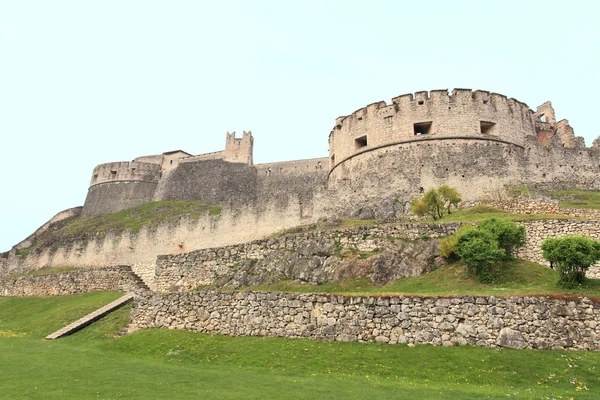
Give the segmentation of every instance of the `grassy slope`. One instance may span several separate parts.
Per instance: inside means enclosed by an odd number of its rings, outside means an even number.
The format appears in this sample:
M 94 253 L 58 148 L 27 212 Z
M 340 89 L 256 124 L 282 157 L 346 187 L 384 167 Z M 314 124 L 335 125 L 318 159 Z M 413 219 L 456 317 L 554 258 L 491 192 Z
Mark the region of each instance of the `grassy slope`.
M 39 340 L 45 334 L 80 314 L 118 295 L 99 293 L 55 298 L 0 298 L 0 332 L 13 331 L 28 333 L 15 337 L 0 335 L 2 358 L 0 365 L 0 399 L 57 399 L 129 399 L 168 398 L 269 399 L 282 398 L 305 399 L 400 398 L 445 399 L 556 398 L 594 399 L 600 390 L 597 370 L 600 366 L 600 353 L 502 350 L 467 347 L 441 348 L 437 347 L 326 342 L 296 339 L 211 336 L 192 332 L 161 330 L 141 331 L 115 340 L 111 336 L 127 322 L 128 308 L 121 309 L 82 331 L 66 338 L 50 342 Z
M 93 217 L 72 219 L 56 224 L 54 229 L 47 230 L 38 237 L 32 247 L 19 250 L 16 254 L 25 255 L 34 250 L 46 246 L 50 246 L 54 243 L 76 239 L 86 240 L 86 239 L 105 236 L 108 232 L 119 234 L 126 231 L 138 233 L 142 226 L 155 227 L 161 224 L 178 222 L 183 216 L 192 219 L 197 219 L 206 214 L 217 215 L 221 214 L 221 207 L 217 205 L 208 205 L 198 201 L 174 200 L 161 201 L 146 203 L 136 207 L 117 212 Z
M 600 209 L 600 191 L 567 190 L 553 190 L 549 191 L 543 191 L 542 193 L 554 199 L 559 200 L 559 206 L 562 208 L 571 208 L 594 209 Z
M 292 281 L 281 281 L 274 284 L 246 288 L 250 290 L 297 292 L 320 292 L 361 295 L 376 294 L 406 294 L 440 296 L 447 295 L 492 295 L 497 297 L 515 295 L 577 295 L 600 298 L 600 280 L 588 280 L 585 285 L 574 289 L 564 289 L 557 286 L 558 277 L 552 269 L 538 264 L 521 260 L 517 260 L 501 267 L 501 275 L 495 282 L 487 284 L 477 282 L 466 274 L 465 267 L 459 263 L 451 264 L 440 268 L 433 272 L 420 277 L 402 279 L 383 286 L 374 286 L 368 278 L 351 279 L 340 283 L 329 283 L 316 286 L 305 284 L 299 284 Z

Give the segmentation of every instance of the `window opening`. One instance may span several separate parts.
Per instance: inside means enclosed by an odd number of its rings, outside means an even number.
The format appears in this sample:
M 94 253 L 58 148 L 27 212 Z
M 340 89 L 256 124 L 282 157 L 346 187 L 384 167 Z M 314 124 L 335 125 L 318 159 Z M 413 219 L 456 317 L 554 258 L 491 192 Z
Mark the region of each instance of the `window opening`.
M 416 123 L 414 125 L 414 135 L 419 136 L 417 135 L 422 135 L 429 134 L 431 129 L 432 122 L 428 122 Z
M 367 141 L 367 137 L 366 135 L 355 139 L 355 149 L 359 149 L 363 147 L 366 147 L 368 143 Z

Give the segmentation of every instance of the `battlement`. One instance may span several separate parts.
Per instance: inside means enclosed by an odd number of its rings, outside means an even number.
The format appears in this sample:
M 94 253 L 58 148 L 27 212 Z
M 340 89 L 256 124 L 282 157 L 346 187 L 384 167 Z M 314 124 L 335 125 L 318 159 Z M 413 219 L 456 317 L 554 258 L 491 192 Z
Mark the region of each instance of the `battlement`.
M 330 167 L 334 168 L 338 163 L 358 153 L 367 151 L 371 148 L 415 140 L 427 134 L 427 138 L 472 137 L 479 139 L 493 139 L 523 146 L 527 137 L 536 135 L 534 112 L 524 103 L 512 98 L 499 94 L 481 90 L 455 89 L 450 93 L 445 89 L 404 94 L 393 98 L 389 104 L 384 101 L 375 102 L 357 110 L 350 115 L 337 118 L 335 126 L 330 135 Z
M 251 131 L 243 131 L 242 138 L 236 138 L 236 133 L 235 131 L 231 133 L 227 132 L 226 137 L 226 146 L 223 155 L 223 160 L 228 162 L 239 163 L 244 163 L 249 165 L 253 165 L 253 148 L 254 140 Z

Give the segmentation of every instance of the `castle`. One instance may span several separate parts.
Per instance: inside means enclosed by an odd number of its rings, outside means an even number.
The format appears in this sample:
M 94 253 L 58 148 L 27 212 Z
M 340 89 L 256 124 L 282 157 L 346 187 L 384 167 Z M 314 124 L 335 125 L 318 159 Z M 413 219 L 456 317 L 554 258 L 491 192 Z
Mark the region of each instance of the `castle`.
M 533 111 L 524 103 L 502 95 L 479 90 L 455 89 L 449 94 L 446 89 L 408 94 L 393 98 L 391 103 L 376 102 L 338 119 L 329 136 L 329 154 L 327 158 L 253 165 L 253 135 L 244 131 L 242 138 L 236 138 L 234 133 L 227 133 L 225 151 L 193 156 L 181 150 L 137 158 L 130 162 L 108 163 L 95 168 L 83 210 L 83 216 L 97 215 L 135 206 L 152 200 L 187 199 L 238 207 L 247 206 L 260 211 L 269 208 L 294 209 L 299 221 L 329 216 L 366 215 L 378 218 L 389 218 L 405 211 L 401 205 L 428 188 L 444 184 L 456 187 L 466 200 L 475 200 L 503 190 L 506 185 L 515 184 L 541 188 L 600 189 L 600 139 L 596 140 L 591 148 L 585 148 L 584 139 L 575 135 L 567 120 L 557 121 L 551 103 L 546 102 Z
M 224 151 L 197 155 L 178 150 L 95 167 L 84 206 L 63 211 L 7 253 L 0 254 L 0 296 L 38 296 L 70 294 L 102 290 L 136 293 L 130 324 L 131 329 L 158 327 L 234 335 L 305 337 L 325 340 L 446 345 L 465 345 L 545 349 L 549 348 L 599 350 L 600 314 L 598 304 L 585 297 L 579 301 L 526 297 L 501 298 L 464 296 L 449 298 L 397 296 L 383 297 L 200 290 L 205 287 L 236 289 L 287 280 L 318 284 L 368 276 L 377 285 L 403 278 L 428 273 L 443 264 L 437 238 L 449 236 L 460 229 L 460 223 L 422 224 L 392 223 L 323 230 L 313 225 L 294 234 L 268 236 L 281 230 L 326 219 L 350 216 L 366 219 L 397 221 L 407 212 L 406 202 L 428 189 L 445 183 L 459 189 L 466 201 L 499 198 L 510 184 L 547 189 L 600 189 L 600 137 L 588 149 L 565 120 L 557 121 L 551 103 L 546 102 L 533 111 L 523 102 L 490 92 L 455 89 L 408 94 L 394 98 L 390 104 L 378 101 L 337 120 L 329 136 L 329 156 L 324 158 L 253 165 L 253 134 L 244 131 L 242 138 L 228 132 Z M 191 199 L 223 206 L 221 215 L 206 214 L 140 230 L 59 241 L 21 255 L 17 251 L 31 249 L 37 236 L 77 217 L 103 215 L 156 200 Z M 557 202 L 517 202 L 508 203 L 510 211 L 540 214 L 564 214 L 585 219 L 522 221 L 528 239 L 516 255 L 522 259 L 544 264 L 539 244 L 546 238 L 578 233 L 600 240 L 600 210 L 559 210 Z M 29 275 L 30 269 L 71 266 L 77 270 L 51 274 Z M 361 257 L 343 257 L 348 252 Z
M 517 185 L 545 189 L 600 189 L 600 137 L 587 149 L 582 138 L 576 137 L 567 120 L 557 121 L 551 103 L 547 102 L 533 110 L 520 101 L 491 92 L 454 89 L 408 94 L 394 98 L 391 103 L 376 102 L 336 120 L 329 137 L 329 156 L 321 158 L 254 165 L 253 159 L 254 138 L 251 132 L 244 132 L 240 139 L 233 133 L 227 133 L 224 151 L 197 155 L 178 150 L 155 155 L 137 157 L 133 161 L 102 164 L 94 169 L 84 206 L 58 214 L 31 236 L 0 257 L 0 275 L 45 267 L 70 266 L 83 268 L 122 264 L 131 265 L 135 273 L 150 280 L 154 279 L 157 256 L 239 244 L 263 238 L 276 232 L 325 219 L 344 217 L 392 221 L 400 219 L 409 211 L 408 201 L 430 188 L 445 184 L 456 187 L 466 201 L 500 198 L 508 186 Z M 58 221 L 69 217 L 102 215 L 153 201 L 180 199 L 222 205 L 222 214 L 153 228 L 144 228 L 138 233 L 127 233 L 68 243 L 24 256 L 17 255 L 17 251 L 31 246 L 36 235 Z

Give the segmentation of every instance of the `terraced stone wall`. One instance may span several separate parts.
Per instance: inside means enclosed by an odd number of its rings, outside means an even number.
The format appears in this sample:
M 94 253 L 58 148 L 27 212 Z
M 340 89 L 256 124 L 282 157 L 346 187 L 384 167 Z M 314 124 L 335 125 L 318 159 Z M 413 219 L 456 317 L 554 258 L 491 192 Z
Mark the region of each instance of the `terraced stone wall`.
M 138 329 L 159 327 L 238 336 L 272 336 L 294 338 L 309 338 L 333 341 L 360 342 L 373 341 L 392 344 L 472 345 L 508 348 L 594 350 L 600 349 L 600 305 L 588 299 L 569 300 L 529 297 L 498 298 L 492 297 L 421 298 L 417 297 L 346 297 L 337 295 L 207 291 L 164 295 L 147 293 L 135 299 L 133 311 L 133 326 Z

